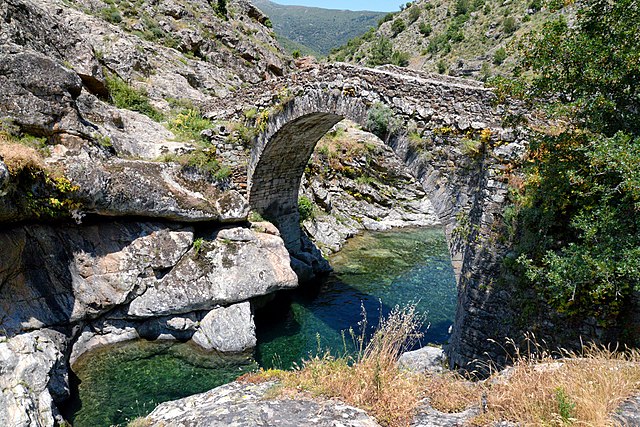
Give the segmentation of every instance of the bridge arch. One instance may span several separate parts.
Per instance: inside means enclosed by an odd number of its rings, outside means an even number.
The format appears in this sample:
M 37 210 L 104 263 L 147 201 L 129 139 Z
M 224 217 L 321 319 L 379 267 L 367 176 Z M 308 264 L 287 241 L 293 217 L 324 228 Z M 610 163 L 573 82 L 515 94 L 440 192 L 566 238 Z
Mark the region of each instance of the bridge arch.
M 456 79 L 435 77 L 410 71 L 371 69 L 340 64 L 329 64 L 253 88 L 234 97 L 233 102 L 245 99 L 244 107 L 257 106 L 269 113 L 261 115 L 260 132 L 254 141 L 248 166 L 248 191 L 250 207 L 277 225 L 293 258 L 313 267 L 323 261 L 306 243 L 299 224 L 298 190 L 305 167 L 318 140 L 338 122 L 346 118 L 364 126 L 370 109 L 377 103 L 387 106 L 404 126 L 386 141 L 421 184 L 444 226 L 458 284 L 458 306 L 448 354 L 452 365 L 465 366 L 469 361 L 491 357 L 498 361 L 503 351 L 490 343 L 490 339 L 500 340 L 505 336 L 512 336 L 512 325 L 508 319 L 513 316 L 504 293 L 491 291 L 492 279 L 497 276 L 504 249 L 494 238 L 493 226 L 501 217 L 508 191 L 503 166 L 522 153 L 522 142 L 511 129 L 502 129 L 503 112 L 494 107 L 495 94 L 481 85 Z M 481 146 L 474 154 L 466 151 L 464 139 L 482 138 Z M 426 141 L 422 151 L 418 150 L 409 134 L 410 130 Z

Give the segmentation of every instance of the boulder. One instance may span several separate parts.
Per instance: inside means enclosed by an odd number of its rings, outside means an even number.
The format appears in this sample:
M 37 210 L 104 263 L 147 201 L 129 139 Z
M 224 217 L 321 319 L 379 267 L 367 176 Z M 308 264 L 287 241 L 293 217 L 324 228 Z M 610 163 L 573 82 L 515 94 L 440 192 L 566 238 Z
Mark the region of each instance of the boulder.
M 198 330 L 193 334 L 192 341 L 207 350 L 215 350 L 223 352 L 239 353 L 255 347 L 256 343 L 255 327 L 249 301 L 227 307 L 222 307 L 211 310 L 200 322 Z
M 223 191 L 213 184 L 203 181 L 193 182 L 182 177 L 181 166 L 175 163 L 152 162 L 137 160 L 123 160 L 116 158 L 108 160 L 96 159 L 85 151 L 74 155 L 68 154 L 64 160 L 68 178 L 80 188 L 75 196 L 82 205 L 82 210 L 106 216 L 132 216 L 158 218 L 188 222 L 206 221 L 233 222 L 245 221 L 249 211 L 248 202 L 235 190 Z
M 0 329 L 10 336 L 23 331 L 94 318 L 121 304 L 125 304 L 153 283 L 160 280 L 163 274 L 177 264 L 193 244 L 193 230 L 189 227 L 151 223 L 114 222 L 87 226 L 56 227 L 44 225 L 17 226 L 0 233 L 0 265 L 5 267 L 0 272 L 0 311 L 5 315 L 0 318 Z
M 252 239 L 243 241 L 228 239 L 234 235 L 247 235 L 245 231 L 232 229 L 224 232 L 217 232 L 203 238 L 159 281 L 130 303 L 127 315 L 138 317 L 150 317 L 190 312 L 198 310 L 210 310 L 220 305 L 227 305 L 270 293 L 278 290 L 296 287 L 298 283 L 297 278 L 289 266 L 290 258 L 281 238 L 270 234 L 258 233 L 251 230 Z
M 442 348 L 436 347 L 426 346 L 416 350 L 403 353 L 398 361 L 399 367 L 416 372 L 427 373 L 439 373 L 445 371 L 446 356 Z
M 63 360 L 68 338 L 62 333 L 47 329 L 26 333 L 0 343 L 0 408 L 0 425 L 16 427 L 53 426 L 57 411 L 53 400 L 60 400 L 68 396 L 68 391 L 66 365 Z
M 377 427 L 380 425 L 362 410 L 347 405 L 339 401 L 316 398 L 300 400 L 286 399 L 270 399 L 265 396 L 277 385 L 272 382 L 257 384 L 247 384 L 234 382 L 206 392 L 175 401 L 162 403 L 144 420 L 149 427 L 157 427 L 170 425 L 222 427 L 227 426 L 262 426 L 295 427 L 310 425 L 321 427 Z

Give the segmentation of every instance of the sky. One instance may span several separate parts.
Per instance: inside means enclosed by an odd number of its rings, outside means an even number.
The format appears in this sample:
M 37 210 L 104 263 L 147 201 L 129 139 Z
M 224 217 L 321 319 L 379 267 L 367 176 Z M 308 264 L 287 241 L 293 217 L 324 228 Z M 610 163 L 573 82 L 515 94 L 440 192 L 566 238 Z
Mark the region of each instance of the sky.
M 401 4 L 405 4 L 408 0 L 332 0 L 271 0 L 276 3 L 286 5 L 297 5 L 318 7 L 330 9 L 366 10 L 371 11 L 380 11 L 387 12 L 398 11 Z

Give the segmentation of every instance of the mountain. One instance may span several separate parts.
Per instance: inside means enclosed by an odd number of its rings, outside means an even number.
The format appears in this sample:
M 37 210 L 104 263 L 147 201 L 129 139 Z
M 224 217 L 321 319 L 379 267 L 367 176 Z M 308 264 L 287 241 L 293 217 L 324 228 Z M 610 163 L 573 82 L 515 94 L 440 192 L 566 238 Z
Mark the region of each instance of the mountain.
M 330 60 L 344 61 L 373 66 L 388 63 L 426 71 L 444 73 L 455 76 L 469 76 L 479 79 L 485 79 L 491 75 L 511 73 L 514 65 L 513 42 L 526 33 L 539 27 L 553 13 L 539 0 L 513 0 L 509 1 L 495 0 L 417 0 L 404 7 L 401 12 L 386 15 L 379 26 L 350 41 L 332 53 Z M 570 12 L 570 8 L 564 8 L 563 13 Z
M 364 33 L 371 28 L 376 26 L 378 21 L 386 14 L 382 12 L 337 10 L 312 7 L 282 5 L 266 0 L 256 0 L 252 3 L 269 16 L 275 31 L 279 36 L 279 40 L 285 48 L 291 48 L 291 44 L 281 38 L 285 38 L 294 43 L 305 46 L 320 55 L 327 55 L 331 50 Z

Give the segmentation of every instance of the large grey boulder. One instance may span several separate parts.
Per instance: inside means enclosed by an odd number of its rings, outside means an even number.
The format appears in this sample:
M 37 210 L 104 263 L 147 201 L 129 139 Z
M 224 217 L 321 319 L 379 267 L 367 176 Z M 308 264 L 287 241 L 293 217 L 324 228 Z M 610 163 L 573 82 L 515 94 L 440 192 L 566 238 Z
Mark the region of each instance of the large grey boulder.
M 53 401 L 66 397 L 68 389 L 65 365 L 63 361 L 67 340 L 64 334 L 51 330 L 44 329 L 19 335 L 13 338 L 0 343 L 0 420 L 0 425 L 15 427 L 30 427 L 53 426 L 57 411 Z
M 172 426 L 195 427 L 233 427 L 256 426 L 295 427 L 311 425 L 321 427 L 379 427 L 378 423 L 363 411 L 335 400 L 317 399 L 294 400 L 290 399 L 269 399 L 264 396 L 274 387 L 276 383 L 248 384 L 234 382 L 197 395 L 174 401 L 160 404 L 146 419 L 148 427 Z
M 207 350 L 216 350 L 222 352 L 228 352 L 239 353 L 255 347 L 256 343 L 255 327 L 249 301 L 227 307 L 213 309 L 200 321 L 198 330 L 193 334 L 192 341 Z
M 78 97 L 82 89 L 82 82 L 77 74 L 43 55 L 32 51 L 21 51 L 13 53 L 3 53 L 0 49 L 0 117 L 11 119 L 22 131 L 39 136 L 50 136 L 61 129 L 78 134 L 87 134 L 86 127 L 81 121 L 79 115 L 74 107 L 74 99 Z
M 227 305 L 270 293 L 278 290 L 296 287 L 298 283 L 297 278 L 289 265 L 289 255 L 280 237 L 240 228 L 220 231 L 202 240 L 183 257 L 179 263 L 160 280 L 131 302 L 127 314 L 136 317 L 148 317 L 190 312 L 197 310 L 210 310 L 219 305 Z

